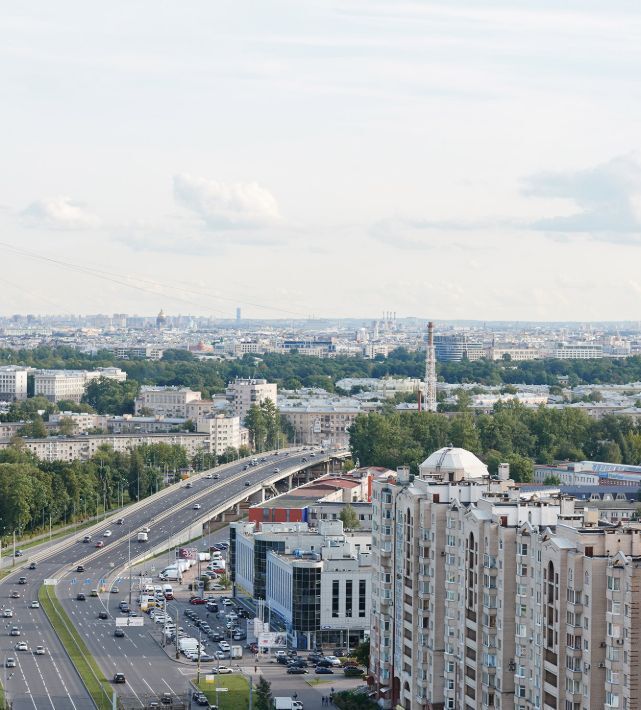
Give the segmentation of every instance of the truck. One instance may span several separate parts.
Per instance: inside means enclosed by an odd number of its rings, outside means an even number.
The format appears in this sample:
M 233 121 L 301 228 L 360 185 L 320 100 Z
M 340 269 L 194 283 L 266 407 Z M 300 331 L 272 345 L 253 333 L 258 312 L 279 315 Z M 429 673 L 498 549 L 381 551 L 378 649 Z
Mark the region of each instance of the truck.
M 137 541 L 140 543 L 144 543 L 148 542 L 148 533 L 142 531 L 137 533 Z
M 231 658 L 233 659 L 242 658 L 243 653 L 242 650 L 242 646 L 238 645 L 232 645 L 231 648 Z
M 286 696 L 281 696 L 277 697 L 273 697 L 272 702 L 273 710 L 303 710 L 303 703 L 290 697 Z
M 187 651 L 198 652 L 200 649 L 200 652 L 204 652 L 204 646 L 201 642 L 200 645 L 196 638 L 192 637 L 183 637 L 178 640 L 178 650 L 183 653 Z

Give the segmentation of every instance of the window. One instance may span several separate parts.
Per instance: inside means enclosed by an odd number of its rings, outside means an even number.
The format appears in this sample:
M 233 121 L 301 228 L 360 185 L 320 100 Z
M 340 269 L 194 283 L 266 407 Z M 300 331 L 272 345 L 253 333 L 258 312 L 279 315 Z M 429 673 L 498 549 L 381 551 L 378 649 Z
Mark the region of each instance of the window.
M 345 587 L 345 617 L 352 617 L 353 591 L 353 580 L 347 580 Z
M 339 580 L 333 580 L 332 585 L 332 617 L 336 619 L 339 615 Z
M 359 580 L 359 618 L 364 618 L 366 615 L 366 580 Z

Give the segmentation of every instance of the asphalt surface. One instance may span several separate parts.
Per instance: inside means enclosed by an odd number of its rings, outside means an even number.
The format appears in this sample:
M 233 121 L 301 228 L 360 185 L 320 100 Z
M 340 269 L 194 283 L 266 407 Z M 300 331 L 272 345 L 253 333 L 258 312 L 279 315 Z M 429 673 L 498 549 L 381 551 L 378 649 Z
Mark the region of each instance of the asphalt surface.
M 324 460 L 324 455 L 309 459 L 309 451 L 267 456 L 266 462 L 243 472 L 244 461 L 219 472 L 220 480 L 201 478 L 193 481 L 192 489 L 180 484 L 167 494 L 152 498 L 144 508 L 124 514 L 125 525 L 99 525 L 90 544 L 73 543 L 40 563 L 35 571 L 21 570 L 6 578 L 0 587 L 0 603 L 14 608 L 14 618 L 1 620 L 21 628 L 21 638 L 11 637 L 7 628 L 0 635 L 0 658 L 5 666 L 6 657 L 17 658 L 17 669 L 3 669 L 2 682 L 15 710 L 48 708 L 82 710 L 93 707 L 93 703 L 42 610 L 28 609 L 28 602 L 37 598 L 37 590 L 46 577 L 58 579 L 57 595 L 109 678 L 116 671 L 126 673 L 127 685 L 113 686 L 121 697 L 140 699 L 140 706 L 150 693 L 183 692 L 188 683 L 184 667 L 171 660 L 149 634 L 148 618 L 142 628 L 128 629 L 124 640 L 113 637 L 114 623 L 111 603 L 109 621 L 98 621 L 97 614 L 103 601 L 89 596 L 90 591 L 99 587 L 101 579 L 107 581 L 129 558 L 129 547 L 133 557 L 145 548 L 135 540 L 136 531 L 147 524 L 151 529 L 147 545 L 152 547 L 172 537 L 211 510 L 245 489 L 245 481 L 254 484 L 272 476 L 274 467 L 278 466 L 283 474 L 307 457 L 309 467 Z M 119 584 L 121 591 L 114 603 L 129 597 L 128 578 Z M 13 650 L 17 640 L 27 641 L 30 652 L 19 652 Z M 46 656 L 34 656 L 30 650 L 41 644 L 48 650 Z M 76 572 L 77 563 L 92 554 L 98 555 L 84 562 L 85 572 Z M 23 595 L 18 601 L 7 598 L 11 590 L 17 590 Z M 81 590 L 87 594 L 87 602 L 76 602 L 76 594 Z M 27 576 L 27 585 L 17 585 L 18 576 Z M 102 540 L 106 545 L 100 550 L 94 547 L 96 540 Z M 196 501 L 201 505 L 201 510 L 192 510 Z M 111 536 L 103 537 L 102 532 L 111 529 Z M 130 543 L 127 538 L 130 532 L 134 537 Z M 201 528 L 194 525 L 194 533 Z

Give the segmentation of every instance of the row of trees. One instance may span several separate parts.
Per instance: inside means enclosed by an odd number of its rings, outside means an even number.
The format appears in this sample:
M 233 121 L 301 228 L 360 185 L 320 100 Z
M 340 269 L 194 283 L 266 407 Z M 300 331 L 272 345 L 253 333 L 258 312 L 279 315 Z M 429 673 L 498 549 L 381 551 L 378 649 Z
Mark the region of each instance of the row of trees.
M 449 444 L 467 449 L 478 455 L 488 465 L 490 472 L 495 473 L 499 462 L 510 462 L 513 479 L 524 482 L 532 480 L 533 463 L 551 463 L 555 460 L 581 460 L 588 459 L 636 465 L 641 464 L 641 427 L 626 417 L 608 416 L 600 420 L 593 419 L 581 411 L 570 409 L 555 410 L 544 407 L 532 410 L 514 401 L 496 404 L 493 414 L 476 416 L 464 411 L 451 416 L 429 413 L 374 413 L 358 416 L 350 431 L 352 457 L 363 465 L 378 465 L 393 468 L 409 464 L 416 473 L 418 466 L 431 452 Z
M 14 530 L 24 534 L 49 525 L 63 524 L 95 515 L 131 501 L 141 499 L 162 488 L 169 473 L 179 475 L 180 469 L 188 466 L 189 462 L 184 448 L 164 443 L 140 446 L 130 452 L 116 452 L 108 447 L 101 448 L 89 461 L 61 462 L 40 462 L 18 443 L 0 451 L 0 536 L 11 535 Z
M 249 354 L 238 360 L 197 360 L 189 351 L 167 350 L 160 361 L 139 359 L 118 360 L 104 350 L 92 356 L 67 347 L 52 348 L 41 347 L 31 350 L 0 350 L 0 364 L 22 364 L 40 368 L 92 369 L 103 366 L 118 366 L 127 372 L 129 380 L 139 384 L 173 385 L 188 386 L 202 392 L 205 397 L 223 391 L 228 381 L 237 377 L 263 377 L 285 388 L 320 387 L 333 391 L 337 380 L 347 377 L 424 376 L 424 352 L 397 348 L 386 358 L 379 356 L 371 360 L 360 357 L 342 356 L 329 359 L 321 359 L 293 352 L 287 354 L 267 353 L 258 358 Z M 641 381 L 641 355 L 626 358 L 586 360 L 560 360 L 548 359 L 514 363 L 508 358 L 498 361 L 486 360 L 436 363 L 439 380 L 451 383 L 478 383 L 486 385 L 517 384 L 558 384 L 560 375 L 567 377 L 570 385 L 611 383 L 618 384 Z M 124 413 L 120 393 L 128 391 L 129 402 L 135 395 L 135 385 L 115 383 L 99 394 L 100 408 L 111 413 Z

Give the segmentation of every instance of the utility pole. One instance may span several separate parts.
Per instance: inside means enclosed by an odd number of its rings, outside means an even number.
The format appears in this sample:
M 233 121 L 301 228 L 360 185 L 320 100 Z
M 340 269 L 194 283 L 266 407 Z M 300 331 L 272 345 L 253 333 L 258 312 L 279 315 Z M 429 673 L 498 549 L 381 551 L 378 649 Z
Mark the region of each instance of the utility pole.
M 14 528 L 13 533 L 13 557 L 12 566 L 15 566 L 16 554 L 16 531 Z

